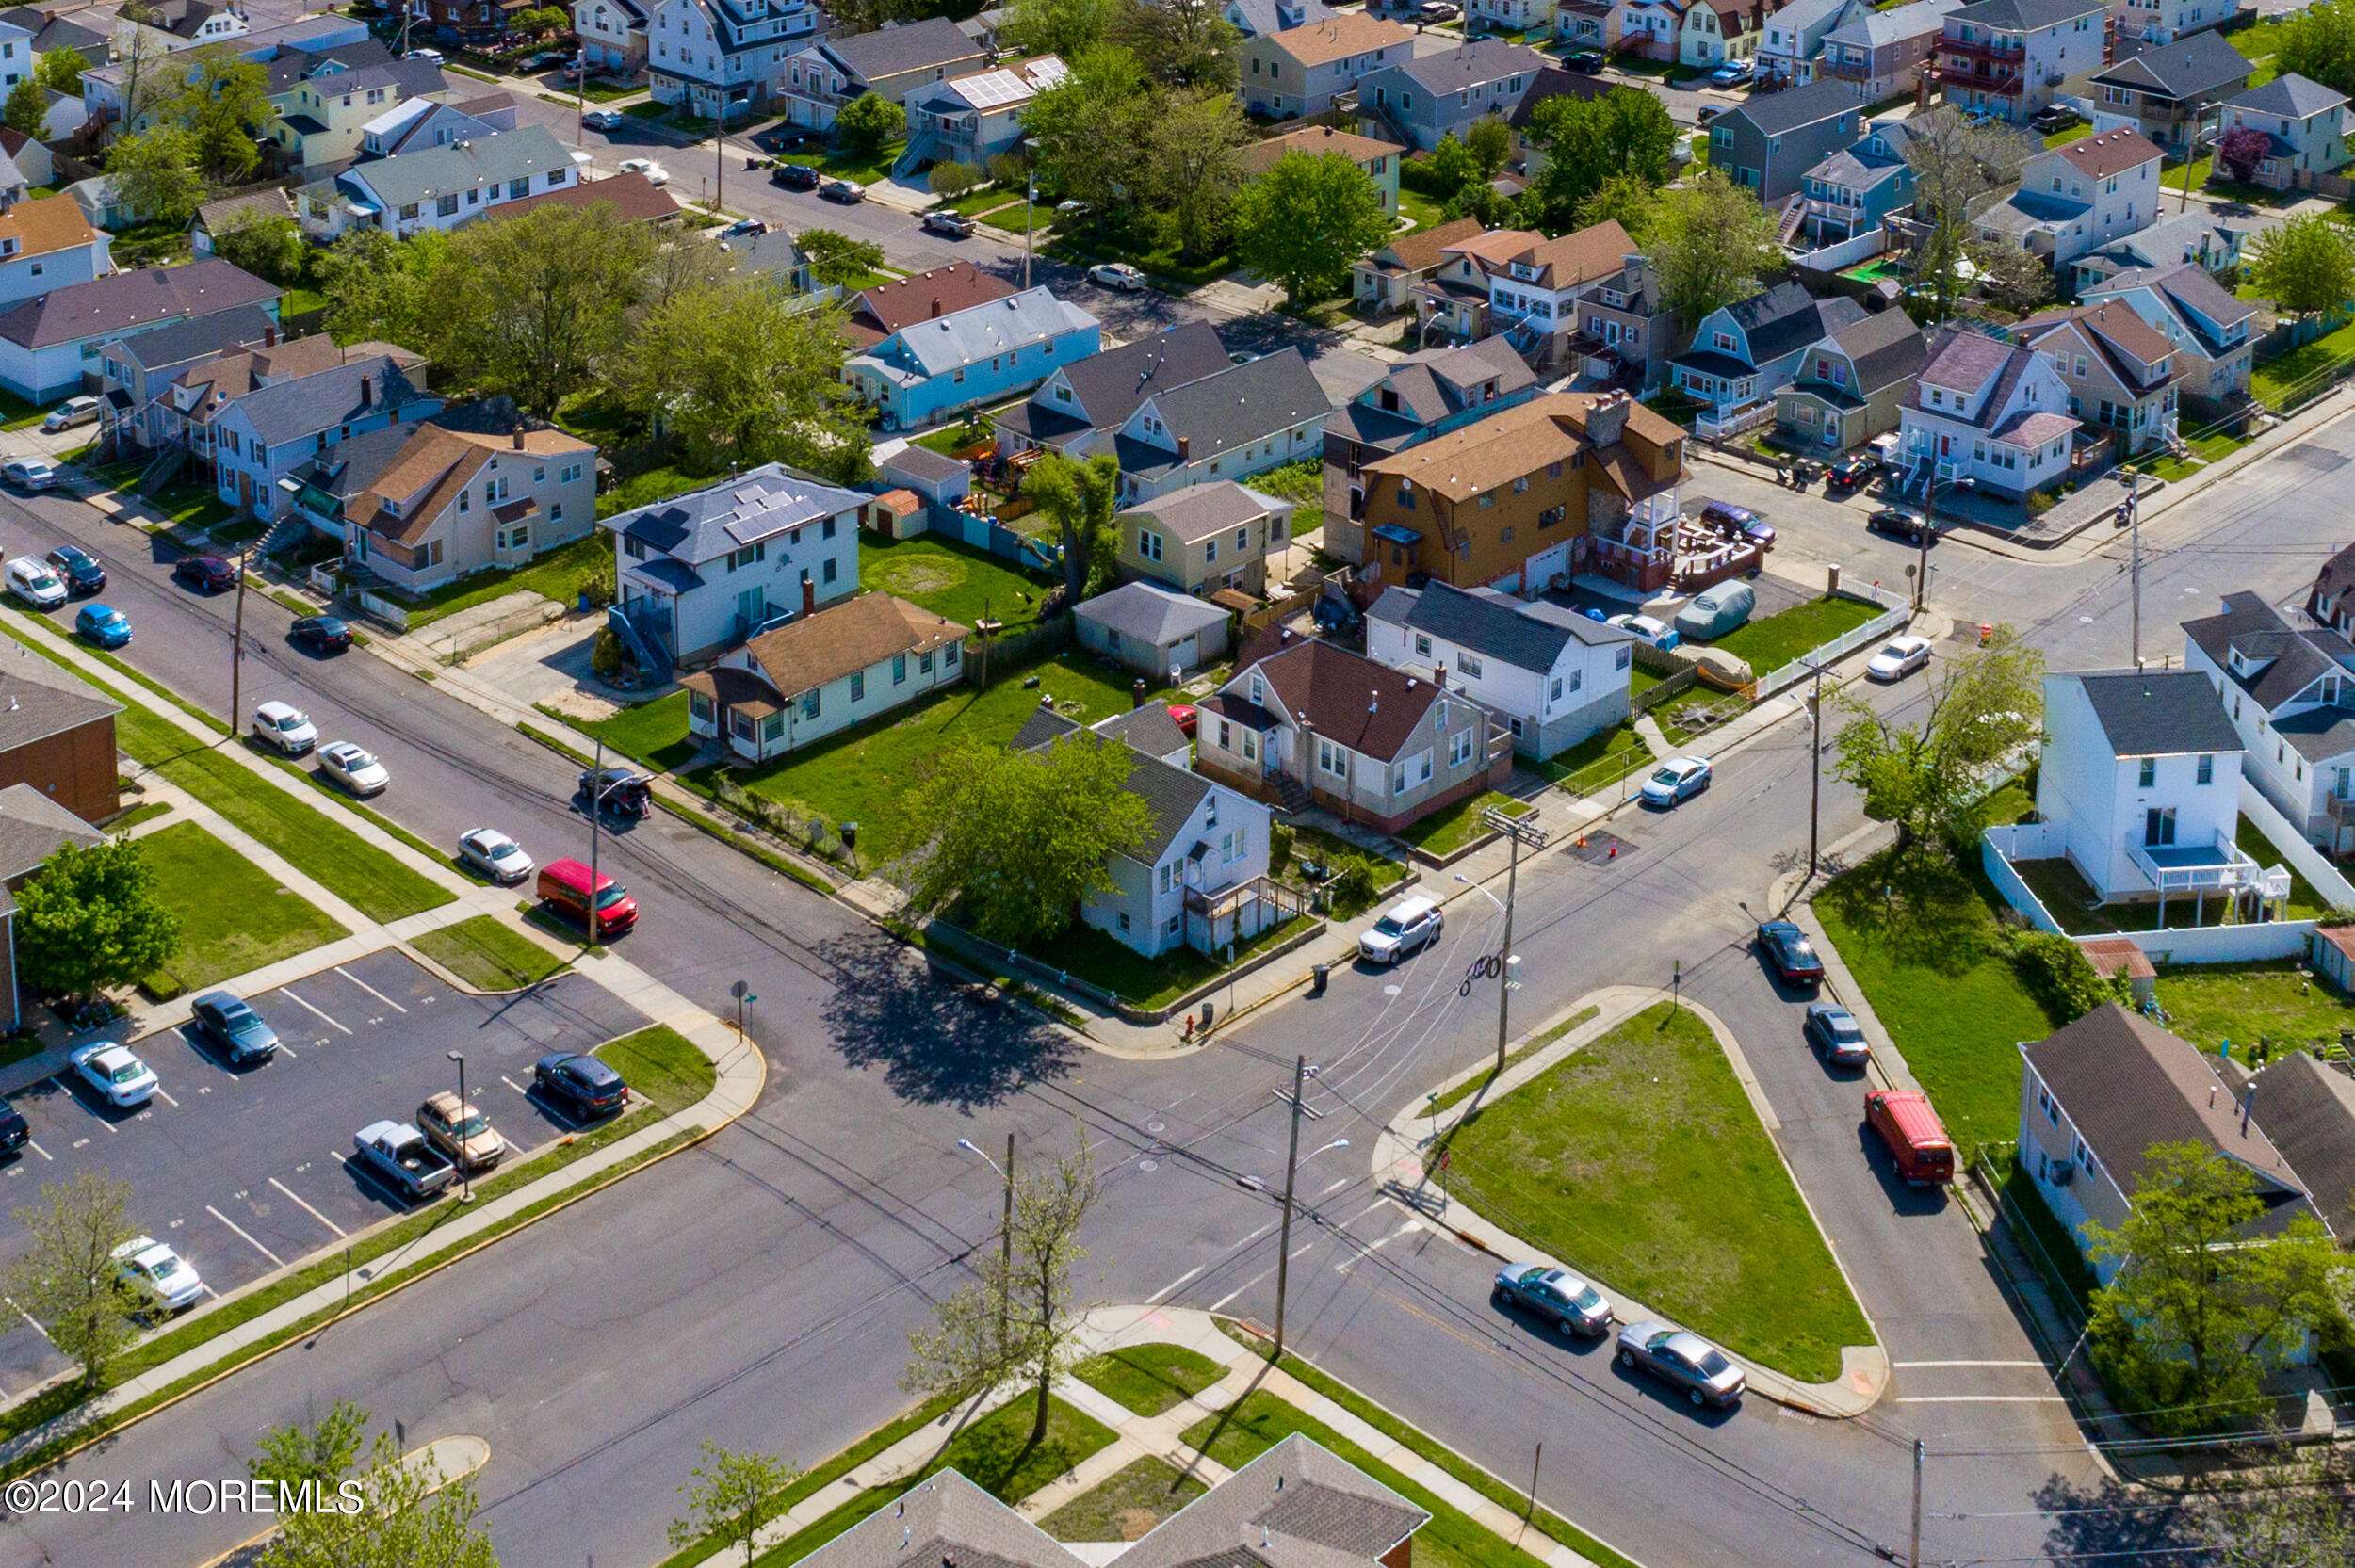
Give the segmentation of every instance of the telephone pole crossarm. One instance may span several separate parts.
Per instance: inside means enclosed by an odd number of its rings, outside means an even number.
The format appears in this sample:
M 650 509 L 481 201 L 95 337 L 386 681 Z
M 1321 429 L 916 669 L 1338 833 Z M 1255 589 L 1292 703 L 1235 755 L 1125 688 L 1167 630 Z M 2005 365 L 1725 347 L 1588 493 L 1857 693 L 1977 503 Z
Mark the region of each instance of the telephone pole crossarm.
M 1530 813 L 1515 817 L 1495 807 L 1483 812 L 1483 825 L 1506 838 L 1511 845 L 1502 939 L 1498 957 L 1499 1004 L 1497 1033 L 1497 1072 L 1503 1072 L 1509 1031 L 1509 998 L 1514 986 L 1512 941 L 1519 863 L 1522 849 L 1543 850 L 1551 840 L 1549 832 L 1530 819 Z

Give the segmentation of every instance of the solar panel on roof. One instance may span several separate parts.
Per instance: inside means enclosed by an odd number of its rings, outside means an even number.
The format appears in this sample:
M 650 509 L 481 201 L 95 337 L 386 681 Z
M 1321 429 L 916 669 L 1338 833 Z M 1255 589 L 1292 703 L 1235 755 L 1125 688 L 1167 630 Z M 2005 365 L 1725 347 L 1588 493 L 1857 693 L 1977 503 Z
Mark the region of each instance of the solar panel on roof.
M 1030 88 L 1011 73 L 1002 70 L 984 73 L 960 80 L 957 85 L 961 93 L 977 107 L 987 108 L 1016 102 L 1030 95 Z

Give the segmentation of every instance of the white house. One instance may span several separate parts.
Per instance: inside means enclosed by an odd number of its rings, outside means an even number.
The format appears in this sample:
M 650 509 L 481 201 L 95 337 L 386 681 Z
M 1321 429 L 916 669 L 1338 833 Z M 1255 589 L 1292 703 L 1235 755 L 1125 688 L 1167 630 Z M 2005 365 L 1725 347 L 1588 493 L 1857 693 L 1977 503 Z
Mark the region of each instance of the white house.
M 2104 64 L 2108 0 L 1978 0 L 1945 14 L 1935 60 L 1942 101 L 1973 115 L 1986 115 L 2024 127 L 2035 113 L 2052 104 L 2067 79 Z
M 33 42 L 35 35 L 31 30 L 13 22 L 0 21 L 0 90 L 10 89 L 30 76 L 37 61 Z
M 78 203 L 63 194 L 34 198 L 23 197 L 21 186 L 15 197 L 0 199 L 0 307 L 98 278 L 113 270 L 109 251 L 113 235 L 93 226 Z
M 962 679 L 966 627 L 886 593 L 871 593 L 799 616 L 783 625 L 758 633 L 681 682 L 690 694 L 689 729 L 697 736 L 721 740 L 734 756 L 754 764 L 793 752 Z
M 2233 0 L 2114 0 L 2110 24 L 2116 41 L 2115 54 L 2120 58 L 2166 46 L 2202 30 L 2215 28 L 2233 17 L 2236 8 Z
M 356 164 L 335 176 L 302 186 L 297 193 L 298 220 L 312 238 L 330 243 L 352 228 L 379 228 L 403 239 L 427 229 L 447 231 L 477 218 L 498 205 L 576 183 L 579 177 L 574 158 L 544 126 L 530 125 Z
M 260 305 L 275 319 L 282 290 L 217 257 L 175 267 L 113 272 L 26 298 L 0 311 L 0 387 L 30 401 L 41 402 L 82 389 L 101 370 L 100 354 L 104 345 L 144 330 Z
M 1756 57 L 1757 74 L 1762 79 L 1776 79 L 1786 86 L 1811 82 L 1827 34 L 1873 13 L 1873 7 L 1865 0 L 1795 0 L 1768 15 Z
M 706 119 L 770 109 L 783 88 L 786 61 L 818 34 L 819 8 L 807 0 L 653 0 L 647 33 L 646 69 L 653 99 Z
M 137 19 L 127 13 L 116 15 L 113 48 L 117 59 L 127 58 L 136 51 L 144 51 L 151 58 L 160 52 L 174 52 L 227 42 L 246 36 L 252 30 L 244 15 L 235 6 L 211 4 L 211 0 L 160 0 L 142 8 Z
M 1121 502 L 1128 507 L 1188 486 L 1222 479 L 1242 479 L 1281 465 L 1320 456 L 1323 448 L 1323 426 L 1333 406 L 1300 348 L 1287 348 L 1180 385 L 1154 391 L 1126 418 L 1110 445 L 1121 463 Z
M 2006 201 L 1990 207 L 1975 219 L 1980 240 L 2022 248 L 2044 259 L 2064 279 L 2076 258 L 2150 225 L 2158 215 L 2162 150 L 2135 130 L 2108 130 L 2036 154 L 2024 162 L 2018 189 Z
M 2335 171 L 2348 161 L 2346 95 L 2294 72 L 2229 98 L 2222 105 L 2219 138 L 2236 129 L 2251 129 L 2266 137 L 2268 149 L 2252 172 L 2256 183 L 2280 190 L 2298 188 L 2313 175 Z
M 2060 836 L 2062 853 L 2102 901 L 2143 900 L 2233 892 L 2256 883 L 2260 868 L 2235 844 L 2244 746 L 2209 676 L 2191 671 L 2120 670 L 2049 673 L 2043 678 L 2045 739 L 2038 775 L 2037 810 Z
M 644 0 L 574 0 L 572 10 L 574 28 L 588 70 L 624 80 L 633 79 L 645 69 L 649 51 L 649 7 Z
M 2294 627 L 2255 592 L 2242 591 L 2225 595 L 2220 613 L 2184 622 L 2185 668 L 2206 675 L 2217 687 L 2245 748 L 2243 769 L 2251 783 L 2311 842 L 2335 855 L 2355 847 L 2355 647 L 2334 629 Z
M 602 520 L 615 539 L 619 606 L 638 636 L 662 655 L 658 668 L 698 662 L 746 639 L 779 618 L 801 616 L 852 594 L 858 585 L 857 522 L 868 496 L 821 483 L 774 462 L 692 492 Z
M 1901 493 L 1919 496 L 1933 482 L 1943 488 L 1966 479 L 1984 492 L 2018 500 L 2068 476 L 2078 420 L 2068 412 L 2070 391 L 2048 354 L 1971 331 L 1947 329 L 1932 344 L 1927 362 L 1899 408 Z
M 1484 587 L 1467 591 L 1434 580 L 1421 590 L 1388 588 L 1367 615 L 1367 655 L 1381 665 L 1433 680 L 1479 702 L 1505 721 L 1518 752 L 1543 759 L 1628 718 L 1634 634 L 1543 601 L 1526 602 Z

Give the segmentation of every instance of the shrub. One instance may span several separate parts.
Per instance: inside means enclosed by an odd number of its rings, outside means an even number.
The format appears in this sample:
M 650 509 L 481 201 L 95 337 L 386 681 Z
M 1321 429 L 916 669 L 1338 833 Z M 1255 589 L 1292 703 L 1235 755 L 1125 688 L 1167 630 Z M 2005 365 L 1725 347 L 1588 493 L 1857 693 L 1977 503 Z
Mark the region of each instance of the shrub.
M 2355 926 L 2355 908 L 2337 906 L 2327 911 L 2315 920 L 2317 927 L 2323 929 L 2335 929 Z
M 1271 827 L 1269 859 L 1271 874 L 1280 874 L 1291 863 L 1296 836 L 1292 829 L 1279 821 Z M 2355 923 L 2355 913 L 2351 913 L 2349 923 Z
M 931 170 L 931 189 L 938 199 L 951 202 L 975 188 L 981 182 L 981 172 L 972 166 L 952 160 L 943 160 L 934 165 Z
M 1361 858 L 1352 856 L 1345 859 L 1328 887 L 1336 912 L 1345 917 L 1360 913 L 1373 902 L 1378 892 L 1372 867 Z
M 2066 1024 L 2108 1002 L 2125 1002 L 2128 994 L 2121 979 L 2106 979 L 2095 971 L 2079 946 L 2065 935 L 2034 930 L 2009 938 L 2009 957 L 2024 989 L 2050 1013 Z
M 615 564 L 610 560 L 604 560 L 583 574 L 577 586 L 577 592 L 586 599 L 592 607 L 601 609 L 612 604 L 616 596 Z
M 593 671 L 601 678 L 610 680 L 620 673 L 624 660 L 622 645 L 618 635 L 609 629 L 603 629 L 598 634 L 593 646 L 592 662 Z

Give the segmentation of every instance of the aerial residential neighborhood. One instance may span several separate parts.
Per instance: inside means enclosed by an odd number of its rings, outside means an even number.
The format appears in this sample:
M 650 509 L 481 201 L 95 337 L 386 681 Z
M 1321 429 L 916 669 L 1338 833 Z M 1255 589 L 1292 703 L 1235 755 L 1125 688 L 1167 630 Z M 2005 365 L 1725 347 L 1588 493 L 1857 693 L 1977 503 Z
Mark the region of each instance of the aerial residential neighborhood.
M 2355 1372 L 2355 17 L 2347 0 L 1049 0 L 823 7 L 788 0 L 47 1 L 0 11 L 0 1565 L 357 1568 L 1835 1568 L 1845 1563 L 2316 1568 L 2347 1561 Z

